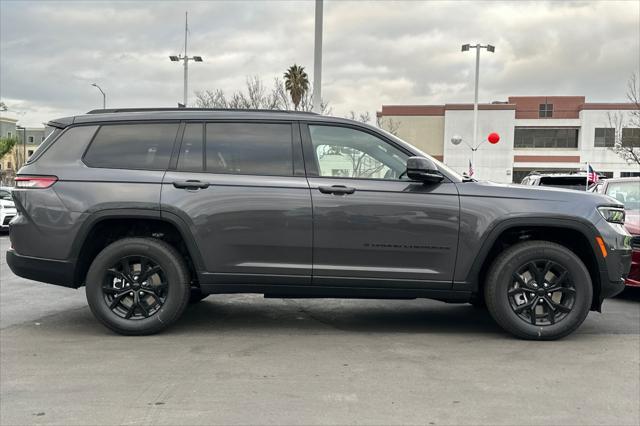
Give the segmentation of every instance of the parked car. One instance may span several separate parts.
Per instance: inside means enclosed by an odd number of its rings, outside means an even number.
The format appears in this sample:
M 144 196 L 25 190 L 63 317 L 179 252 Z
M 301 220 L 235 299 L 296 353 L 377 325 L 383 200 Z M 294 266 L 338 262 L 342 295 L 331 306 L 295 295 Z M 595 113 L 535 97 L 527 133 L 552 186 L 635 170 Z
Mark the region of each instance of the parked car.
M 585 191 L 592 186 L 591 182 L 587 187 L 587 178 L 586 173 L 550 173 L 532 172 L 524 178 L 521 182 L 522 185 L 540 186 L 548 186 L 583 191 Z
M 13 218 L 16 214 L 16 211 L 14 203 L 12 199 L 11 192 L 12 188 L 4 187 L 0 187 L 0 232 L 7 232 L 9 229 L 9 223 Z
M 18 174 L 14 194 L 19 214 L 11 223 L 7 262 L 14 273 L 25 278 L 75 288 L 85 285 L 88 303 L 96 318 L 115 332 L 132 335 L 156 333 L 177 321 L 188 303 L 214 293 L 258 293 L 268 297 L 343 297 L 403 299 L 426 298 L 458 303 L 483 301 L 498 324 L 518 337 L 537 340 L 561 338 L 576 330 L 591 310 L 600 310 L 603 300 L 620 292 L 630 264 L 629 234 L 624 230 L 624 205 L 605 195 L 481 182 L 463 177 L 426 154 L 383 130 L 349 120 L 299 112 L 174 109 L 101 110 L 49 122 L 58 132 L 45 141 Z
M 631 244 L 633 252 L 630 272 L 625 282 L 626 286 L 636 287 L 640 287 L 640 177 L 630 177 L 624 178 L 608 179 L 600 182 L 595 190 L 600 193 L 608 195 L 616 199 L 624 204 L 626 213 L 625 226 L 627 230 L 632 236 Z

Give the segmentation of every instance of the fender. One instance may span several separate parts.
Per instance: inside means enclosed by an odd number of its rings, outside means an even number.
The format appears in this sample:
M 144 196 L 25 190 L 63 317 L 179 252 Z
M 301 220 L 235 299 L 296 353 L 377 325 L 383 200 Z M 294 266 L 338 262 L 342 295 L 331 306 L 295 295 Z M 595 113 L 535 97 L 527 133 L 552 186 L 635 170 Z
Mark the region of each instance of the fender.
M 176 227 L 186 245 L 197 271 L 202 271 L 204 263 L 202 259 L 201 254 L 196 242 L 191 233 L 187 224 L 178 215 L 163 211 L 162 213 L 157 209 L 121 208 L 116 209 L 106 209 L 90 213 L 83 223 L 74 241 L 71 251 L 72 256 L 71 261 L 76 263 L 80 253 L 88 235 L 94 227 L 104 220 L 115 219 L 152 219 L 168 223 Z
M 501 234 L 510 229 L 530 226 L 533 227 L 552 227 L 565 229 L 569 229 L 580 232 L 589 242 L 591 247 L 591 252 L 598 265 L 599 273 L 599 282 L 594 282 L 594 285 L 599 289 L 601 280 L 607 280 L 607 270 L 605 262 L 601 257 L 596 255 L 598 249 L 595 238 L 599 234 L 593 224 L 585 220 L 578 218 L 560 218 L 556 216 L 524 216 L 522 217 L 513 217 L 499 221 L 489 230 L 485 234 L 483 238 L 484 242 L 465 278 L 464 282 L 454 282 L 454 290 L 462 290 L 469 289 L 475 292 L 479 290 L 479 274 L 488 256 L 491 249 Z

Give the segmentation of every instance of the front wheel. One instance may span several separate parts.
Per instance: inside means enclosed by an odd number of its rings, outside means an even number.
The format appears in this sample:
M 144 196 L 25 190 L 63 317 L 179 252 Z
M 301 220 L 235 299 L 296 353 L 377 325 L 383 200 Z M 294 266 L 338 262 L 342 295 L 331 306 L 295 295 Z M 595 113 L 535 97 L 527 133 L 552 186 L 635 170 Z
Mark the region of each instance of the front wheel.
M 488 274 L 485 289 L 485 300 L 490 314 L 501 327 L 520 338 L 535 340 L 554 340 L 565 336 L 576 330 L 585 319 L 590 309 L 593 293 L 592 282 L 588 271 L 582 261 L 570 249 L 555 243 L 544 241 L 531 241 L 514 245 L 501 254 L 492 265 Z
M 175 322 L 183 312 L 190 298 L 190 285 L 189 275 L 182 257 L 172 246 L 160 240 L 141 238 L 126 238 L 112 243 L 100 252 L 93 261 L 87 274 L 86 287 L 86 295 L 90 308 L 98 320 L 115 332 L 126 335 L 144 335 L 158 332 Z

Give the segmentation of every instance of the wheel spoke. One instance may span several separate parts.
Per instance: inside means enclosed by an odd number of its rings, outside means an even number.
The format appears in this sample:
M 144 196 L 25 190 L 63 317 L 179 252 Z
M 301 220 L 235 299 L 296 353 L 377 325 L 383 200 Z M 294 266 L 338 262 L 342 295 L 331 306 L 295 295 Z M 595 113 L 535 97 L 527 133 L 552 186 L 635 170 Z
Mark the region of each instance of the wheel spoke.
M 536 298 L 536 299 L 535 303 L 532 303 L 532 305 L 529 310 L 530 314 L 530 320 L 532 325 L 536 325 L 536 311 L 538 303 L 539 298 Z
M 521 276 L 517 273 L 513 273 L 513 279 L 514 279 L 519 283 L 521 287 L 527 287 L 527 284 Z
M 528 303 L 523 304 L 516 307 L 514 310 L 515 313 L 519 314 L 529 309 L 537 303 L 538 298 L 537 297 Z
M 556 303 L 552 300 L 550 298 L 546 298 L 547 301 L 554 310 L 554 311 L 558 311 L 563 313 L 567 313 L 571 312 L 571 308 L 565 306 L 561 304 Z
M 568 275 L 568 272 L 565 270 L 555 279 L 553 283 L 549 283 L 551 284 L 555 287 L 560 286 L 566 279 Z
M 531 290 L 521 287 L 517 287 L 519 288 L 514 288 L 508 291 L 508 295 L 511 296 L 512 296 L 519 293 L 527 292 L 531 292 Z
M 110 309 L 112 310 L 121 302 L 122 298 L 128 294 L 129 293 L 128 289 L 127 291 L 124 291 L 116 295 L 109 306 Z
M 107 273 L 114 275 L 115 277 L 120 279 L 123 283 L 124 285 L 124 282 L 128 281 L 128 279 L 126 275 L 119 271 L 113 268 L 111 268 L 107 270 Z
M 139 282 L 143 282 L 155 274 L 161 271 L 161 270 L 160 266 L 156 265 L 146 270 L 142 270 L 145 271 L 141 273 L 139 277 Z
M 557 286 L 559 287 L 553 287 L 546 290 L 549 293 L 561 292 L 567 294 L 571 295 L 575 295 L 577 291 L 573 288 Z
M 546 297 L 542 299 L 545 301 L 546 305 L 544 309 L 547 317 L 552 325 L 555 324 L 555 313 L 548 299 Z
M 149 312 L 147 308 L 146 308 L 141 300 L 139 300 L 138 305 L 142 312 L 145 318 L 149 317 Z
M 540 270 L 537 265 L 533 262 L 529 262 L 526 266 L 528 271 L 529 271 L 535 280 L 539 285 L 543 285 L 540 281 Z
M 544 268 L 541 273 L 540 271 L 540 276 L 538 281 L 538 285 L 543 285 L 546 281 L 546 276 L 550 269 L 553 263 L 551 261 L 547 261 L 545 264 Z

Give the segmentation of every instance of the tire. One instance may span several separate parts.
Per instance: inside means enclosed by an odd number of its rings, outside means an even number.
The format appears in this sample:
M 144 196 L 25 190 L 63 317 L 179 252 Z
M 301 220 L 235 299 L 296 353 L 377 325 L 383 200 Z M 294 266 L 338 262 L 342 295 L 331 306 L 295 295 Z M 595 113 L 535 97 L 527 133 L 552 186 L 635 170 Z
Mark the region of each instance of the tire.
M 108 328 L 122 335 L 147 335 L 156 333 L 168 327 L 180 317 L 189 301 L 190 295 L 190 277 L 182 257 L 175 248 L 160 240 L 145 238 L 125 238 L 110 244 L 99 253 L 92 263 L 87 274 L 86 285 L 86 295 L 88 303 L 95 317 Z M 110 308 L 109 303 L 117 305 L 115 309 Z M 137 282 L 140 277 L 145 282 Z M 129 273 L 123 272 L 125 267 Z M 141 259 L 138 264 L 135 259 Z
M 190 289 L 190 293 L 189 304 L 195 304 L 201 301 L 207 297 L 208 297 L 208 294 L 203 294 L 200 288 L 198 287 L 193 287 L 193 285 Z
M 555 243 L 544 241 L 529 241 L 512 246 L 498 256 L 490 268 L 484 289 L 486 305 L 492 317 L 503 329 L 522 339 L 535 340 L 555 340 L 568 335 L 577 329 L 584 321 L 590 310 L 593 294 L 592 282 L 588 270 L 580 259 L 566 247 Z M 535 277 L 542 278 L 543 284 L 539 287 Z M 550 293 L 544 288 L 546 284 L 548 289 L 559 289 Z M 539 275 L 534 272 L 541 271 Z

